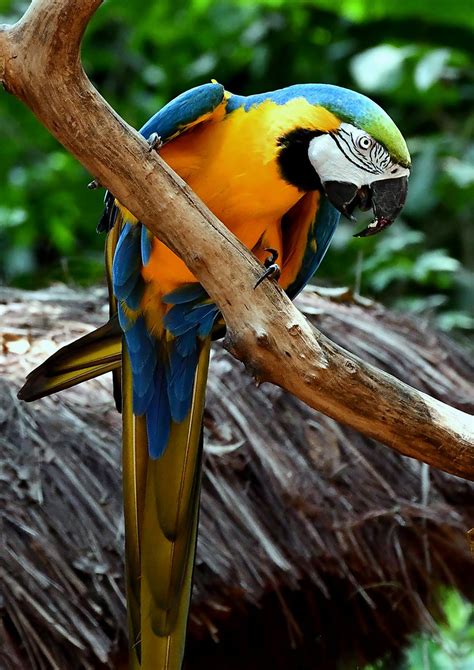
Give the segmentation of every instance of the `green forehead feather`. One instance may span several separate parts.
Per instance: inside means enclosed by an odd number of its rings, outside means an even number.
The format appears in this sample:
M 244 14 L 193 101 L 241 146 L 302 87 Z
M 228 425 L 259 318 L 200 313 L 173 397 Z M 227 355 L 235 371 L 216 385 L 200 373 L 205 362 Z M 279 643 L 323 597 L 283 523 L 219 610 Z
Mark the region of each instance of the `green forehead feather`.
M 409 152 L 404 138 L 398 128 L 392 120 L 380 107 L 376 106 L 376 111 L 356 118 L 348 116 L 344 120 L 353 124 L 366 132 L 377 141 L 384 145 L 394 160 L 406 168 L 410 167 L 411 161 Z
M 250 96 L 246 98 L 235 96 L 229 100 L 228 110 L 236 106 L 243 105 L 246 110 L 271 98 L 275 103 L 284 105 L 292 99 L 300 97 L 304 98 L 312 105 L 325 107 L 343 121 L 359 127 L 385 146 L 393 160 L 405 167 L 410 167 L 410 157 L 405 140 L 394 122 L 382 108 L 364 95 L 355 92 L 338 86 L 323 84 L 300 84 L 269 93 Z
M 409 167 L 411 163 L 410 156 L 405 140 L 397 126 L 386 112 L 378 105 L 364 95 L 337 86 L 325 85 L 319 85 L 320 91 L 320 96 L 324 97 L 324 106 L 337 116 L 343 121 L 353 124 L 366 132 L 377 141 L 384 145 L 394 160 L 405 167 Z

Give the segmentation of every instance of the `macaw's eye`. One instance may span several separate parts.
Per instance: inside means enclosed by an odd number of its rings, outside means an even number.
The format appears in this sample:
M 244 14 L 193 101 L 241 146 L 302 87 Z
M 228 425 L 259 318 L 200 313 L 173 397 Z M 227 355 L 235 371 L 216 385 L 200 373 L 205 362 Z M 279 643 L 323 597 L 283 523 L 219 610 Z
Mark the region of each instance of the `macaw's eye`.
M 373 142 L 373 140 L 367 136 L 362 136 L 358 138 L 357 143 L 359 148 L 363 150 L 367 150 L 368 149 L 372 146 Z

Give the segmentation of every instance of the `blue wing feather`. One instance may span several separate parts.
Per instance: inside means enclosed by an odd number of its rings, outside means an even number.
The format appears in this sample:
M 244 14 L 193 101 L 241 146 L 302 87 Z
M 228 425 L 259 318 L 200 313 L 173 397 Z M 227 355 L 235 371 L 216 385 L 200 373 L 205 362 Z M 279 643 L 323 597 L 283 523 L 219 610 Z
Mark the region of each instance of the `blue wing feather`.
M 340 219 L 340 214 L 333 206 L 324 195 L 321 195 L 319 206 L 313 223 L 310 227 L 307 241 L 299 272 L 293 282 L 286 290 L 287 295 L 293 300 L 310 280 L 318 268 L 324 257 L 327 251 L 336 229 L 338 223 Z
M 119 299 L 123 298 L 119 295 L 121 287 L 130 283 L 130 279 L 139 276 L 141 267 L 139 252 L 140 248 L 140 231 L 137 226 L 133 226 L 131 223 L 127 222 L 123 227 L 115 252 L 112 273 L 112 277 L 115 295 Z
M 162 297 L 162 302 L 166 304 L 178 305 L 184 303 L 189 303 L 194 301 L 206 299 L 208 297 L 203 287 L 198 283 L 191 283 L 183 285 Z
M 148 331 L 144 317 L 139 313 L 144 286 L 141 273 L 142 267 L 148 264 L 152 249 L 151 236 L 143 225 L 125 221 L 114 256 L 112 275 L 115 295 L 119 301 L 118 315 L 131 361 L 133 385 L 133 405 L 135 415 L 146 415 L 147 432 L 150 458 L 158 458 L 166 448 L 172 421 L 178 422 L 184 420 L 190 409 L 199 349 L 199 338 L 210 333 L 218 309 L 210 303 L 207 294 L 198 283 L 186 285 L 164 296 L 163 303 L 172 305 L 164 320 L 164 327 L 175 337 L 171 343 L 157 339 Z M 224 88 L 221 84 L 211 83 L 187 91 L 170 102 L 149 120 L 140 131 L 145 138 L 156 132 L 165 143 L 201 120 L 206 119 L 224 100 Z M 114 224 L 119 210 L 113 203 L 110 194 L 106 198 L 106 212 L 100 225 L 107 228 Z M 133 311 L 130 316 L 125 307 Z
M 182 357 L 185 357 L 191 354 L 194 350 L 196 346 L 196 335 L 193 330 L 189 330 L 189 331 L 180 336 L 175 339 L 175 345 L 177 350 Z
M 203 317 L 202 317 L 198 328 L 197 333 L 200 338 L 204 338 L 211 334 L 215 322 L 219 314 L 219 309 L 214 304 L 214 310 L 209 312 Z
M 140 314 L 128 314 L 123 305 L 133 310 L 139 309 L 143 285 L 140 269 L 142 264 L 136 262 L 136 255 L 143 260 L 143 234 L 128 225 L 124 230 L 123 239 L 115 254 L 113 275 L 117 282 L 115 292 L 120 301 L 118 308 L 119 322 L 122 328 L 130 358 L 133 382 L 133 406 L 135 415 L 146 415 L 147 432 L 150 458 L 158 458 L 165 450 L 172 420 L 178 423 L 184 420 L 190 410 L 193 392 L 193 386 L 199 351 L 199 339 L 210 334 L 218 309 L 199 284 L 190 284 L 166 295 L 166 303 L 171 306 L 163 321 L 164 328 L 175 337 L 170 343 L 160 342 L 148 330 L 144 317 Z M 126 263 L 125 267 L 117 268 L 118 263 Z
M 133 380 L 134 411 L 138 415 L 145 414 L 149 406 L 154 389 L 153 382 L 158 360 L 156 343 L 148 331 L 143 316 L 138 316 L 134 322 L 124 315 L 123 307 L 119 304 L 118 313 L 124 334 L 132 370 Z
M 143 266 L 146 266 L 149 262 L 152 250 L 152 235 L 145 226 L 141 225 L 141 259 Z
M 146 421 L 149 453 L 150 457 L 154 459 L 159 458 L 164 452 L 167 445 L 171 427 L 171 416 L 167 390 L 167 384 L 165 368 L 162 366 L 158 366 L 154 376 L 153 393 L 150 399 L 148 411 L 146 413 Z
M 140 307 L 142 297 L 144 288 L 144 282 L 141 276 L 135 282 L 133 286 L 129 292 L 123 298 L 129 308 L 134 311 L 138 310 Z
M 194 349 L 184 357 L 175 349 L 170 356 L 170 367 L 168 381 L 168 394 L 170 401 L 170 408 L 173 419 L 177 422 L 182 421 L 189 411 L 193 387 L 193 382 L 198 358 L 197 343 Z
M 164 319 L 164 324 L 167 329 L 175 338 L 171 348 L 169 357 L 170 367 L 170 372 L 168 384 L 168 396 L 173 419 L 178 422 L 183 420 L 189 411 L 192 398 L 193 382 L 198 359 L 198 341 L 202 336 L 201 332 L 203 325 L 206 335 L 210 334 L 215 319 L 218 313 L 218 309 L 215 304 L 209 303 L 207 295 L 201 287 L 201 294 L 206 301 L 204 304 L 197 302 L 195 297 L 196 293 L 190 290 L 187 292 L 191 299 L 188 303 L 181 302 L 171 307 Z M 177 298 L 183 301 L 183 293 Z M 171 300 L 170 294 L 167 301 Z
M 147 138 L 155 132 L 159 135 L 162 141 L 166 142 L 188 126 L 195 123 L 199 118 L 212 112 L 224 99 L 224 87 L 217 83 L 209 83 L 191 89 L 178 96 L 162 108 L 159 112 L 149 119 L 145 125 L 141 128 L 140 133 Z

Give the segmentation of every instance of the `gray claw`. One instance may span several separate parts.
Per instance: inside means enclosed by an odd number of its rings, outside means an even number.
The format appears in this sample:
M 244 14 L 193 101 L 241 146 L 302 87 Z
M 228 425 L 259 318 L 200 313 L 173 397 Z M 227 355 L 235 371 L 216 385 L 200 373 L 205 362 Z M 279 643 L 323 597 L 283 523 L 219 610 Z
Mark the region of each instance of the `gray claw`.
M 149 146 L 149 151 L 150 153 L 153 149 L 158 150 L 162 145 L 163 144 L 161 138 L 158 134 L 159 133 L 154 132 L 147 138 L 147 142 Z
M 270 278 L 276 281 L 280 278 L 281 270 L 278 264 L 274 263 L 267 267 L 264 273 L 260 276 L 255 285 L 254 288 L 255 290 L 265 279 Z

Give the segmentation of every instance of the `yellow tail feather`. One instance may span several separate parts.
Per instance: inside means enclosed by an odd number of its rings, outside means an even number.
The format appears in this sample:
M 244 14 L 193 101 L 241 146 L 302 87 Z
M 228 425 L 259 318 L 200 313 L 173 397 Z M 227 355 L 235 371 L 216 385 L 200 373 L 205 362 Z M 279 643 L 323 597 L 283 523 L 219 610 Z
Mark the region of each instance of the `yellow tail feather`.
M 81 338 L 62 348 L 50 357 L 41 365 L 28 375 L 24 385 L 17 394 L 19 398 L 26 401 L 32 401 L 57 392 L 116 369 L 121 366 L 121 332 L 117 319 L 111 319 L 108 323 Z
M 130 661 L 130 668 L 140 667 L 141 656 L 140 651 L 140 607 L 141 595 L 140 538 L 143 521 L 143 511 L 144 501 L 143 492 L 146 488 L 148 453 L 145 421 L 144 417 L 134 417 L 133 412 L 132 374 L 129 358 L 124 347 L 122 367 L 122 398 L 123 402 L 122 411 L 123 432 L 122 443 L 122 464 L 125 534 L 126 574 L 129 633 Z
M 130 647 L 130 668 L 141 667 L 147 670 L 180 670 L 183 660 L 189 604 L 191 594 L 199 509 L 202 440 L 201 433 L 210 344 L 210 338 L 202 344 L 194 385 L 192 407 L 187 418 L 179 424 L 173 424 L 167 449 L 162 457 L 156 460 L 148 459 L 144 420 L 133 416 L 130 366 L 127 359 L 123 364 L 123 425 L 124 443 L 123 460 L 127 569 L 127 586 L 129 605 Z

